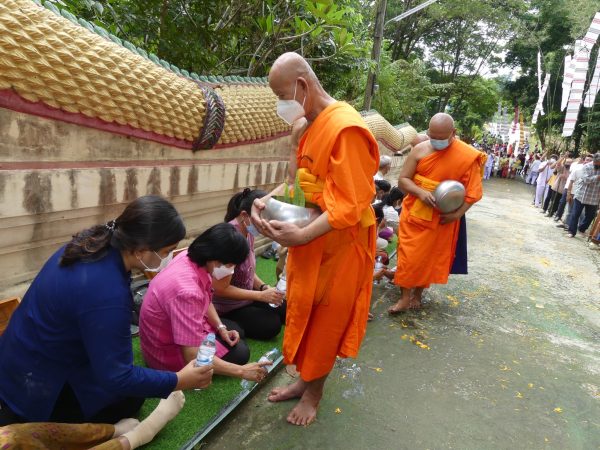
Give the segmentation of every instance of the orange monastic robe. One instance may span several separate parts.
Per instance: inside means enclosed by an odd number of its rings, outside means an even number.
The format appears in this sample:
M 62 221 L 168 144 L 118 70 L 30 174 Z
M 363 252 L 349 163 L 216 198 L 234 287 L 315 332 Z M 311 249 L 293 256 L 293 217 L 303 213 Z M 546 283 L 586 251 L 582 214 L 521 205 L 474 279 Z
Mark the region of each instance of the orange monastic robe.
M 375 192 L 373 179 L 378 167 L 379 156 L 377 143 L 361 117 L 352 107 L 345 103 L 337 102 L 322 111 L 302 137 L 297 152 L 298 167 L 307 169 L 323 186 L 323 192 L 312 194 L 311 201 L 319 205 L 322 211 L 328 213 L 328 221 L 334 229 L 307 244 L 290 248 L 287 263 L 287 308 L 283 350 L 286 363 L 295 364 L 303 380 L 308 381 L 323 377 L 332 370 L 337 355 L 344 357 L 356 357 L 365 333 L 371 294 L 376 235 L 374 213 L 370 205 Z
M 443 284 L 447 282 L 454 258 L 460 223 L 458 220 L 444 225 L 440 224 L 440 212 L 434 208 L 430 210 L 413 195 L 407 194 L 403 202 L 398 234 L 397 268 L 394 283 L 405 288 L 428 287 L 432 283 Z M 482 199 L 481 167 L 485 162 L 485 155 L 462 141 L 455 139 L 447 149 L 430 154 L 418 162 L 413 180 L 418 185 L 431 192 L 437 183 L 448 180 L 460 181 L 466 188 L 465 202 L 472 204 Z

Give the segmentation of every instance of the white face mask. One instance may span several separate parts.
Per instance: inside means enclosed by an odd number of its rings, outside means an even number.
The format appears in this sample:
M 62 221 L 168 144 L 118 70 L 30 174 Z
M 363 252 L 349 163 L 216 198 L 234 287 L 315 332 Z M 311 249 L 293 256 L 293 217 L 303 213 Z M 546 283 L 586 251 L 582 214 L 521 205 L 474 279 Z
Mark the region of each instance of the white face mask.
M 151 268 L 146 265 L 141 258 L 138 257 L 138 259 L 142 264 L 148 272 L 159 272 L 165 268 L 166 268 L 169 263 L 173 258 L 173 251 L 169 252 L 169 254 L 164 258 L 161 257 L 158 253 L 154 251 L 154 254 L 161 260 L 160 265 L 154 268 Z
M 277 100 L 277 115 L 289 125 L 291 125 L 300 118 L 305 116 L 304 105 L 306 99 L 306 95 L 301 105 L 295 98 L 297 86 L 297 80 L 294 90 L 294 98 L 290 100 Z
M 220 280 L 228 276 L 233 275 L 233 274 L 235 270 L 235 265 L 230 268 L 225 266 L 226 265 L 222 265 L 220 266 L 216 266 L 213 268 L 212 275 L 216 280 Z

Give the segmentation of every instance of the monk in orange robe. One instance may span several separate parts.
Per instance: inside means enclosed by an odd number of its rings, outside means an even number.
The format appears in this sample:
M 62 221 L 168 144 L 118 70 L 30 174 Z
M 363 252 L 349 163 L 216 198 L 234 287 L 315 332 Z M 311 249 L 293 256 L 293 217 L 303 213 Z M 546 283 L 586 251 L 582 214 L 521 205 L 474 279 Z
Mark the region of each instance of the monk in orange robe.
M 431 284 L 446 284 L 454 259 L 459 230 L 460 219 L 472 205 L 482 198 L 482 169 L 486 159 L 485 155 L 457 138 L 453 118 L 449 114 L 437 113 L 430 121 L 428 132 L 430 140 L 420 143 L 412 149 L 405 162 L 399 177 L 399 187 L 407 194 L 404 199 L 400 219 L 398 237 L 397 268 L 394 283 L 402 287 L 402 298 L 388 310 L 392 314 L 414 308 L 420 308 L 423 290 Z M 456 180 L 463 184 L 466 192 L 464 202 L 457 210 L 446 214 L 440 213 L 435 207 L 435 199 L 432 193 L 439 183 L 447 180 Z
M 336 101 L 325 92 L 308 63 L 296 53 L 286 53 L 277 59 L 269 74 L 269 84 L 279 99 L 278 112 L 282 118 L 290 123 L 307 118 L 308 125 L 299 142 L 296 161 L 307 200 L 318 205 L 323 213 L 304 229 L 285 222 L 261 220 L 260 213 L 266 199 L 256 200 L 252 212 L 252 220 L 261 233 L 290 248 L 287 263 L 287 308 L 283 352 L 286 364 L 295 364 L 300 376 L 296 382 L 286 387 L 273 389 L 268 400 L 275 402 L 296 398 L 301 398 L 287 417 L 288 422 L 298 425 L 308 425 L 315 419 L 326 379 L 338 357 L 356 357 L 365 332 L 371 296 L 376 237 L 375 218 L 371 203 L 375 192 L 373 179 L 378 167 L 379 156 L 377 143 L 359 114 L 348 104 Z

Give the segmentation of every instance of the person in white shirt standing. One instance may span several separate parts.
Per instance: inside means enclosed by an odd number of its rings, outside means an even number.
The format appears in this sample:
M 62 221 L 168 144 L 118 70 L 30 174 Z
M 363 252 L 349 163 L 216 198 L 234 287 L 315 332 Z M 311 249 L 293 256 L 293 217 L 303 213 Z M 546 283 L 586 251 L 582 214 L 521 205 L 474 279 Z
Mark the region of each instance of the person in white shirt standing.
M 530 169 L 529 175 L 527 178 L 526 183 L 531 185 L 535 184 L 538 175 L 538 171 L 541 163 L 540 156 L 536 154 L 533 162 Z
M 536 182 L 537 184 L 534 205 L 536 208 L 541 206 L 548 187 L 548 181 L 552 175 L 554 168 L 556 164 L 556 156 L 552 155 L 550 159 L 547 161 L 542 162 L 539 166 L 539 171 Z
M 570 217 L 571 209 L 569 198 L 568 200 L 569 194 L 573 194 L 574 183 L 579 177 L 579 171 L 583 166 L 583 165 L 592 161 L 592 157 L 588 155 L 575 160 L 578 161 L 571 164 L 569 177 L 567 179 L 564 191 L 563 192 L 556 215 L 555 221 L 561 221 L 566 205 L 569 205 L 569 209 L 566 217 L 564 223 L 560 223 L 556 226 L 560 228 L 562 227 L 567 229 Z
M 392 160 L 390 156 L 385 155 L 381 155 L 380 158 L 379 164 L 379 168 L 378 172 L 374 175 L 374 180 L 384 180 L 385 175 L 388 173 L 391 167 Z

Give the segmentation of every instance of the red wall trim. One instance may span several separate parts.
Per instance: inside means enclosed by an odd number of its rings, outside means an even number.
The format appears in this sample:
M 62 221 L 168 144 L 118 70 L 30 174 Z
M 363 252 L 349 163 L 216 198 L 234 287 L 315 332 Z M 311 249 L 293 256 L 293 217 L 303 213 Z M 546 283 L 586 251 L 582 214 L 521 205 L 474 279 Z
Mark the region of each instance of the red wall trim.
M 31 102 L 21 97 L 11 89 L 0 90 L 0 107 L 20 112 L 43 117 L 92 128 L 120 135 L 153 141 L 158 143 L 183 149 L 191 150 L 193 143 L 181 139 L 173 138 L 152 132 L 134 128 L 128 125 L 122 125 L 115 123 L 110 123 L 97 118 L 91 118 L 79 113 L 70 113 L 47 105 L 41 102 Z M 273 140 L 290 134 L 290 130 L 269 137 L 230 144 L 217 144 L 214 149 L 245 145 Z
M 283 159 L 280 157 L 265 157 L 261 158 L 228 158 L 193 160 L 189 159 L 167 160 L 135 160 L 113 161 L 29 161 L 7 162 L 0 162 L 0 171 L 11 170 L 38 170 L 61 169 L 88 169 L 99 168 L 164 167 L 171 167 L 175 166 L 184 167 L 195 165 L 223 164 L 234 163 L 282 162 L 287 163 L 287 159 Z

